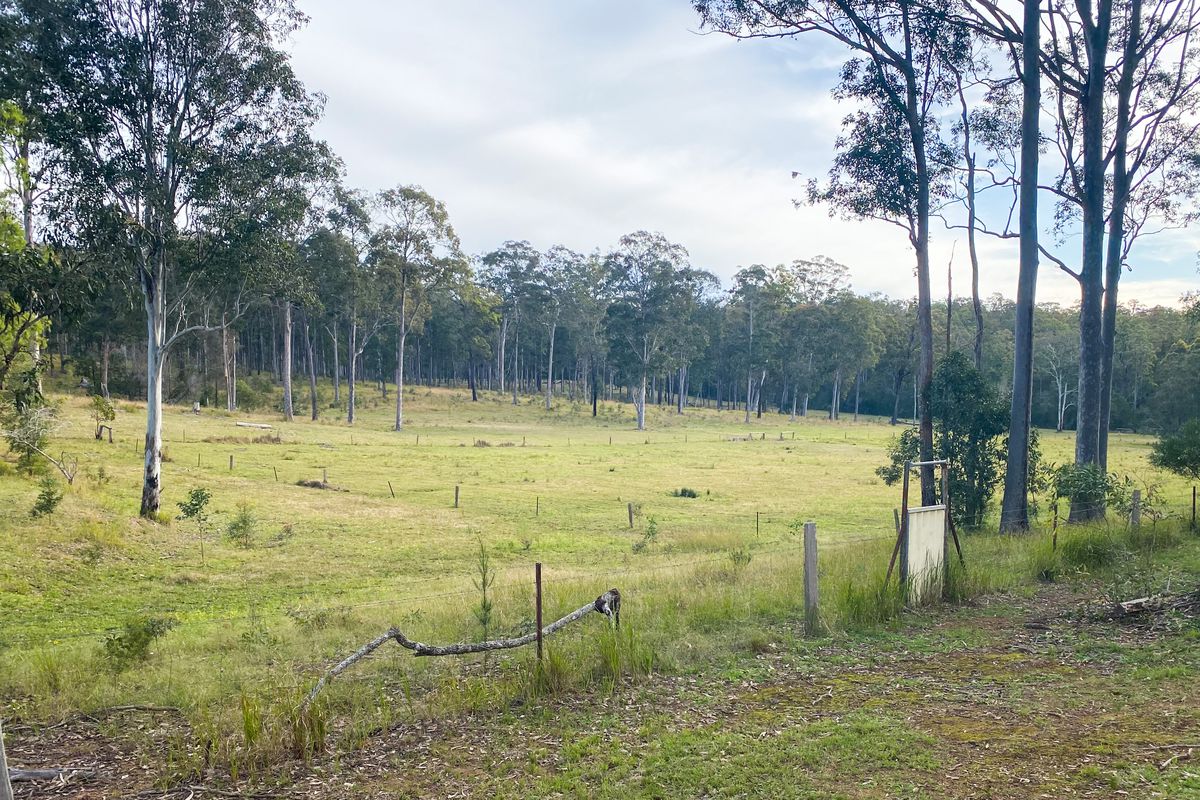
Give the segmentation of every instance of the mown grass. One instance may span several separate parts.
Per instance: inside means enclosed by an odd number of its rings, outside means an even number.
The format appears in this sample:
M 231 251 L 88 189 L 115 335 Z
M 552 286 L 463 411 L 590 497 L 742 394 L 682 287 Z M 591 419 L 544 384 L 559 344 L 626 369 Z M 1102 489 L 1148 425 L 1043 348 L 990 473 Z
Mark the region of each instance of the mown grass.
M 212 490 L 217 517 L 202 560 L 197 529 L 181 520 L 156 525 L 139 519 L 141 410 L 136 404 L 119 404 L 116 444 L 94 441 L 82 398 L 63 398 L 64 429 L 57 447 L 78 453 L 83 470 L 56 515 L 30 519 L 36 480 L 0 475 L 0 501 L 13 511 L 0 520 L 0 697 L 17 717 L 37 722 L 123 703 L 170 705 L 184 710 L 192 731 L 166 755 L 168 779 L 188 777 L 213 760 L 242 773 L 322 745 L 351 747 L 394 720 L 493 709 L 578 687 L 613 687 L 630 676 L 719 668 L 798 630 L 803 617 L 800 539 L 793 522 L 816 519 L 821 547 L 822 620 L 829 633 L 891 624 L 904 598 L 882 580 L 893 541 L 891 513 L 899 498 L 873 475 L 894 429 L 877 421 L 831 423 L 767 415 L 746 428 L 733 412 L 651 410 L 649 433 L 632 430 L 630 409 L 610 403 L 596 421 L 583 405 L 562 401 L 548 414 L 533 399 L 514 409 L 504 397 L 484 395 L 479 404 L 454 391 L 415 389 L 406 404 L 410 422 L 402 434 L 389 430 L 390 406 L 363 387 L 368 403 L 354 429 L 335 421 L 284 423 L 273 416 L 171 410 L 166 417 L 165 512 L 198 485 Z M 1163 522 L 1133 538 L 1120 527 L 1060 531 L 1058 548 L 1047 553 L 1048 532 L 1015 539 L 985 534 L 964 537 L 966 568 L 952 570 L 946 595 L 960 602 L 987 592 L 1026 590 L 1034 581 L 1087 573 L 1119 585 L 1151 585 L 1163 578 L 1161 555 L 1182 539 L 1174 522 Z M 620 632 L 592 616 L 551 640 L 545 665 L 523 651 L 489 659 L 418 659 L 391 645 L 331 685 L 311 718 L 297 718 L 298 699 L 327 665 L 393 624 L 427 642 L 478 639 L 472 569 L 481 542 L 497 567 L 492 634 L 518 634 L 532 629 L 532 563 L 545 564 L 547 621 L 616 586 L 625 598 Z M 143 618 L 166 618 L 179 624 L 150 644 L 144 661 L 118 666 L 103 654 L 110 630 Z M 1147 438 L 1115 435 L 1113 468 L 1161 484 L 1167 497 L 1184 497 L 1185 486 L 1149 471 Z M 259 520 L 245 545 L 222 535 L 241 503 Z M 1043 438 L 1050 460 L 1065 458 L 1070 440 L 1047 433 Z M 233 425 L 244 418 L 271 423 L 271 437 Z M 346 492 L 296 486 L 296 480 L 324 480 Z M 628 503 L 636 505 L 633 530 L 628 526 Z M 696 498 L 678 496 L 681 485 L 695 490 Z

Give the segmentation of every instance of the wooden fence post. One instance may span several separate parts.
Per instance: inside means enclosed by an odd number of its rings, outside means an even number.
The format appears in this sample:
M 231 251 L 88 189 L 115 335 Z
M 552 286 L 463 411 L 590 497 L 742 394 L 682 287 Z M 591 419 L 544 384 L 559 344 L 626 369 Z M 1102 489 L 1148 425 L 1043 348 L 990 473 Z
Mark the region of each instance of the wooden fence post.
M 394 489 L 389 479 L 387 482 L 389 487 L 389 491 L 393 500 L 395 497 Z
M 1196 531 L 1197 519 L 1197 486 L 1192 486 L 1192 498 L 1191 521 L 1191 529 Z
M 535 496 L 535 516 L 540 516 L 540 496 Z
M 233 454 L 230 454 L 229 459 L 229 470 L 232 470 L 234 467 L 234 458 Z
M 1130 517 L 1130 527 L 1135 528 L 1140 527 L 1141 505 L 1141 493 L 1140 489 L 1134 489 L 1132 493 L 1132 497 Z
M 814 636 L 818 634 L 819 621 L 818 559 L 815 522 L 809 521 L 804 524 L 804 593 L 805 615 L 805 630 L 807 636 Z
M 538 561 L 535 565 L 536 612 L 537 648 L 537 656 L 539 663 L 543 660 L 543 608 L 542 585 L 542 564 Z
M 274 475 L 274 478 L 275 482 L 278 482 L 278 475 L 277 468 L 273 465 L 272 467 Z
M 632 529 L 634 526 L 634 513 L 633 506 L 632 502 L 627 504 L 628 516 L 629 527 Z
M 327 474 L 327 469 L 323 467 L 322 474 L 322 481 L 323 485 L 328 483 Z
M 760 520 L 761 512 L 756 511 L 756 537 L 760 536 L 761 531 L 761 527 Z
M 454 495 L 454 508 L 459 508 L 460 490 L 460 486 L 456 484 Z

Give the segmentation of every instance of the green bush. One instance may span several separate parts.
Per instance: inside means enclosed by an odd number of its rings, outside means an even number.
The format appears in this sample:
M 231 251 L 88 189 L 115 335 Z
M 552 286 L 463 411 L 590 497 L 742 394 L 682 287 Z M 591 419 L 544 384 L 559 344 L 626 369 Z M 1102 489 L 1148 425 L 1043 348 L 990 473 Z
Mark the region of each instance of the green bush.
M 1183 425 L 1175 434 L 1162 437 L 1152 445 L 1150 460 L 1153 465 L 1161 469 L 1165 469 L 1190 480 L 1200 480 L 1200 419 L 1192 419 Z
M 976 528 L 981 526 L 999 478 L 1007 447 L 1004 437 L 1008 417 L 1007 406 L 981 374 L 962 353 L 954 352 L 941 360 L 930 388 L 931 410 L 934 420 L 934 454 L 936 458 L 950 460 L 949 472 L 952 515 L 958 526 Z M 889 462 L 875 471 L 887 484 L 892 485 L 902 480 L 905 462 L 919 460 L 919 433 L 913 428 L 901 432 L 889 447 Z M 1031 444 L 1032 450 L 1038 446 L 1035 439 Z
M 53 514 L 63 498 L 63 491 L 58 481 L 51 475 L 45 475 L 40 482 L 40 489 L 34 505 L 30 513 L 32 517 L 36 518 Z
M 173 619 L 157 617 L 144 617 L 127 621 L 121 630 L 110 635 L 103 644 L 103 654 L 113 671 L 120 672 L 136 664 L 145 662 L 151 654 L 150 648 L 153 643 L 179 624 Z
M 696 498 L 700 495 L 696 490 L 686 487 L 671 491 L 672 496 L 684 498 Z
M 238 504 L 238 509 L 232 520 L 228 524 L 225 536 L 235 543 L 243 547 L 249 547 L 253 544 L 253 540 L 258 528 L 258 520 L 249 504 L 243 502 Z
M 1055 470 L 1053 482 L 1055 496 L 1059 498 L 1069 498 L 1073 512 L 1082 511 L 1085 517 L 1094 516 L 1091 512 L 1102 511 L 1108 505 L 1127 510 L 1129 506 L 1132 482 L 1127 476 L 1123 478 L 1103 471 L 1098 465 L 1092 464 L 1079 465 L 1065 464 Z

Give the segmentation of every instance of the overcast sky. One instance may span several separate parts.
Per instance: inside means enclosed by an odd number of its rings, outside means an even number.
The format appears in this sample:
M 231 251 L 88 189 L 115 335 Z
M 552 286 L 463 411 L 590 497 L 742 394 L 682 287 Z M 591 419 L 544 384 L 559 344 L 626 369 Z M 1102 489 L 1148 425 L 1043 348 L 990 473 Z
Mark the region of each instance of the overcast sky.
M 311 21 L 294 42 L 295 67 L 308 86 L 329 98 L 319 132 L 345 160 L 351 184 L 371 191 L 400 184 L 419 184 L 445 203 L 467 253 L 483 253 L 507 239 L 527 239 L 542 250 L 559 243 L 580 251 L 610 248 L 622 234 L 641 229 L 659 231 L 688 248 L 694 264 L 717 273 L 726 283 L 739 266 L 826 255 L 849 266 L 856 291 L 914 296 L 913 254 L 901 229 L 885 224 L 831 219 L 823 208 L 794 207 L 806 177 L 821 177 L 828 168 L 844 109 L 829 97 L 845 52 L 816 36 L 788 42 L 736 42 L 722 36 L 698 34 L 698 19 L 686 0 L 461 0 L 419 3 L 408 0 L 298 0 Z M 1200 236 L 1192 231 L 1163 234 L 1139 244 L 1121 294 L 1145 303 L 1174 303 L 1183 292 L 1197 287 L 1196 258 Z M 982 292 L 1015 295 L 1015 245 L 989 240 L 982 243 Z M 1079 297 L 1075 283 L 1044 263 L 1038 299 L 1072 303 Z M 945 268 L 958 233 L 934 229 L 935 294 L 944 293 Z M 964 240 L 955 249 L 956 295 L 970 286 Z M 1077 258 L 1077 240 L 1060 251 L 1067 259 Z

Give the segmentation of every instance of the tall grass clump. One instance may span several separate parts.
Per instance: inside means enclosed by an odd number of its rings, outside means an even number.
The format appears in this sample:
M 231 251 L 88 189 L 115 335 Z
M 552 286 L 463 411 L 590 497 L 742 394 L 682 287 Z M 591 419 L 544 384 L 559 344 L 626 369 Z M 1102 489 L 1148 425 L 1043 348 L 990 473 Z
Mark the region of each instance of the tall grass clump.
M 905 606 L 905 588 L 895 579 L 885 582 L 885 575 L 880 574 L 861 582 L 847 582 L 842 584 L 834 597 L 836 623 L 849 630 L 878 627 L 899 617 Z
M 1059 550 L 1064 566 L 1086 572 L 1091 572 L 1113 568 L 1128 551 L 1121 537 L 1105 525 L 1088 525 L 1069 531 L 1064 535 L 1060 535 Z

